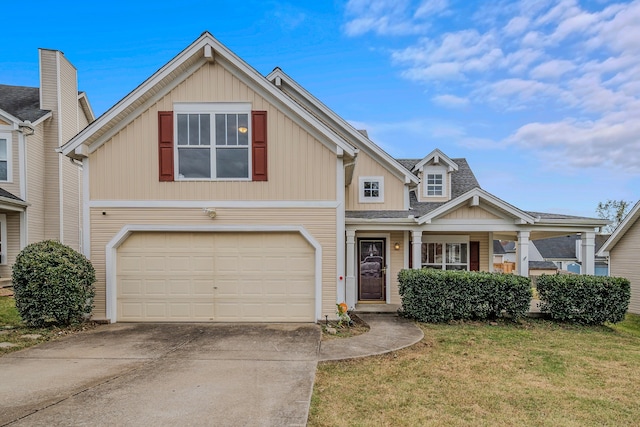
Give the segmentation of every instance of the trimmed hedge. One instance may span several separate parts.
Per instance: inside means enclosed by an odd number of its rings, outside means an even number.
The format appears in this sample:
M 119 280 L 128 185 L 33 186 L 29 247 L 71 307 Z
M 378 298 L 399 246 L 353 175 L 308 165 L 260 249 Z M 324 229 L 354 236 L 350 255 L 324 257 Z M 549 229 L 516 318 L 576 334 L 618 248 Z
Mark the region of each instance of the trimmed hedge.
M 28 326 L 39 327 L 68 325 L 86 319 L 91 313 L 94 295 L 95 271 L 90 261 L 81 254 L 57 241 L 49 240 L 31 244 L 24 248 L 17 257 L 13 269 L 12 277 L 16 306 L 22 319 Z
M 529 278 L 520 276 L 494 273 L 424 269 L 420 270 L 401 270 L 398 276 L 403 315 L 423 322 L 436 323 L 454 320 L 491 319 L 506 316 L 516 319 L 526 314 L 530 307 L 531 295 L 531 283 Z
M 549 314 L 552 319 L 559 321 L 590 325 L 604 324 L 606 322 L 616 323 L 623 320 L 628 309 L 630 298 L 630 281 L 624 278 L 582 275 L 541 275 L 537 281 L 537 289 L 541 302 L 540 307 L 542 312 Z

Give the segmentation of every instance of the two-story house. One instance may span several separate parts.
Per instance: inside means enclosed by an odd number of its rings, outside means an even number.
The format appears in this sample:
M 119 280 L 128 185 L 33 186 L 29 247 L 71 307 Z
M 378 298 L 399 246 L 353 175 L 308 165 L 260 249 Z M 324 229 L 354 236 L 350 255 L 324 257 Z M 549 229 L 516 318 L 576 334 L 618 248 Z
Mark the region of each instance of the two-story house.
M 583 233 L 584 258 L 593 258 L 595 228 L 607 223 L 602 220 L 522 211 L 482 189 L 465 158 L 450 158 L 438 149 L 415 159 L 395 159 L 277 68 L 265 78 L 206 31 L 194 42 L 66 144 L 60 151 L 71 159 L 82 162 L 86 183 L 83 191 L 84 250 L 98 273 L 94 317 L 117 321 L 313 321 L 336 316 L 336 302 L 344 302 L 357 309 L 375 304 L 392 307 L 400 304 L 397 275 L 402 268 L 431 268 L 492 271 L 494 238 L 517 241 L 517 274 L 527 275 L 529 239 L 575 232 Z
M 80 162 L 60 155 L 56 150 L 94 119 L 90 105 L 85 94 L 78 91 L 76 70 L 60 51 L 39 49 L 40 71 L 40 87 L 0 85 L 0 276 L 6 278 L 11 276 L 11 267 L 17 255 L 27 244 L 47 239 L 58 240 L 78 250 L 82 249 L 81 190 L 82 175 Z

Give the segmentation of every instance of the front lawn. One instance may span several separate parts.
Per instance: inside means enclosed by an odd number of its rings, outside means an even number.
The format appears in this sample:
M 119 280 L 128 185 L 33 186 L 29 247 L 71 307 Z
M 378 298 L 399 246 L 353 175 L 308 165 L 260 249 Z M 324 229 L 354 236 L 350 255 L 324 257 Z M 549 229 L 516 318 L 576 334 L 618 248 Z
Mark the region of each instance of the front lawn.
M 15 351 L 38 344 L 42 342 L 64 336 L 96 326 L 91 323 L 78 324 L 63 328 L 51 327 L 53 328 L 29 328 L 24 325 L 15 306 L 15 301 L 12 297 L 6 296 L 0 296 L 0 356 Z
M 557 324 L 543 320 L 525 319 L 520 324 L 504 323 L 463 323 L 448 325 L 419 324 L 426 337 L 414 346 L 391 354 L 350 361 L 320 363 L 317 371 L 308 426 L 421 426 L 432 425 L 465 426 L 527 425 L 558 426 L 608 425 L 612 426 L 637 425 L 640 413 L 640 316 L 628 315 L 625 321 L 612 327 L 581 327 Z

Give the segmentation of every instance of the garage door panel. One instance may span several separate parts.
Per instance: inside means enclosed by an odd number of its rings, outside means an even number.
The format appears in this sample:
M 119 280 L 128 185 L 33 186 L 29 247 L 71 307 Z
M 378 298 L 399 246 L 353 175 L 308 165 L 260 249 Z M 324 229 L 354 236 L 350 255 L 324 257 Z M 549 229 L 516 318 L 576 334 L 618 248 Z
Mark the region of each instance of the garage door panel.
M 118 250 L 117 267 L 118 321 L 221 321 L 228 322 L 287 321 L 306 322 L 315 320 L 315 251 L 298 233 L 154 233 L 139 232 L 130 236 Z

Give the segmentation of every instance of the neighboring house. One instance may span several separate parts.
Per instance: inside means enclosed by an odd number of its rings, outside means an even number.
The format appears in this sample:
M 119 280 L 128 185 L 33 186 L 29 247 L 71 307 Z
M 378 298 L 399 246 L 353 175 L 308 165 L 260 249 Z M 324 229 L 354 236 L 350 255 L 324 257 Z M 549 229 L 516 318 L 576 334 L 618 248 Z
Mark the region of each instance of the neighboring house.
M 631 299 L 628 312 L 640 314 L 640 263 L 637 261 L 640 253 L 640 201 L 631 210 L 614 231 L 602 246 L 598 252 L 598 256 L 608 257 L 609 261 L 610 276 L 624 277 L 631 281 Z
M 528 275 L 529 239 L 579 232 L 588 236 L 583 243 L 586 256 L 593 258 L 595 229 L 607 223 L 603 220 L 522 211 L 482 189 L 464 158 L 451 159 L 437 148 L 421 158 L 396 160 L 277 68 L 265 78 L 206 32 L 64 146 L 61 153 L 82 162 L 86 181 L 84 188 L 84 249 L 97 271 L 94 317 L 117 321 L 313 321 L 336 316 L 336 303 L 344 301 L 356 310 L 363 304 L 399 305 L 397 274 L 401 269 L 429 267 L 453 270 L 493 270 L 493 239 L 517 240 L 517 274 Z
M 580 235 L 576 234 L 571 234 L 563 236 L 534 240 L 532 242 L 542 256 L 545 261 L 549 261 L 555 263 L 559 270 L 579 274 L 582 272 L 582 240 Z M 606 257 L 596 256 L 594 259 L 593 274 L 604 276 L 608 276 L 608 263 Z M 595 239 L 595 250 L 597 253 L 610 235 L 596 234 Z
M 89 103 L 84 93 L 78 92 L 76 70 L 59 51 L 39 49 L 40 87 L 31 87 L 0 85 L 0 277 L 10 277 L 12 265 L 17 255 L 27 244 L 46 239 L 58 240 L 81 251 L 81 163 L 62 156 L 55 151 L 94 119 Z
M 505 256 L 506 252 L 503 246 L 499 240 L 494 240 L 493 243 L 493 263 L 496 264 L 501 264 L 506 261 L 505 260 Z

